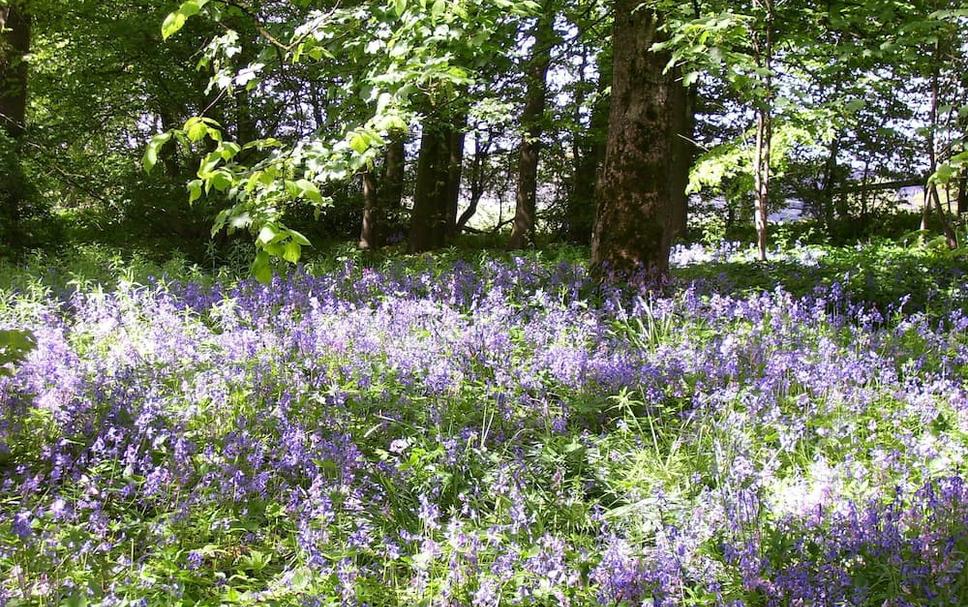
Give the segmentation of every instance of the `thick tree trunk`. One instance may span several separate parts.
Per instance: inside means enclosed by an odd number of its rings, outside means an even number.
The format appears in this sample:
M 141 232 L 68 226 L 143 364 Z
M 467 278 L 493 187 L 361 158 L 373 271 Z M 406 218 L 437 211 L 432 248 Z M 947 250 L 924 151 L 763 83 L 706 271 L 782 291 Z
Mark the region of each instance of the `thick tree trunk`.
M 466 124 L 466 114 L 461 119 L 458 127 L 451 130 L 447 133 L 448 143 L 446 203 L 448 214 L 447 222 L 448 238 L 451 239 L 460 233 L 457 227 L 463 165 L 464 147 L 466 135 L 464 128 Z
M 508 245 L 509 249 L 519 249 L 534 243 L 536 223 L 536 208 L 537 176 L 547 90 L 547 75 L 550 63 L 551 49 L 555 41 L 554 20 L 555 12 L 545 6 L 533 30 L 534 45 L 527 72 L 528 77 L 526 99 L 521 122 L 524 131 L 519 149 L 518 176 L 515 204 L 515 216 Z
M 378 192 L 381 207 L 385 210 L 385 216 L 387 224 L 387 230 L 384 234 L 384 240 L 381 244 L 386 244 L 385 239 L 390 236 L 389 231 L 390 226 L 398 223 L 401 209 L 404 186 L 406 157 L 405 142 L 405 135 L 401 133 L 394 133 L 385 152 L 382 179 Z
M 651 47 L 660 40 L 660 17 L 650 9 L 640 6 L 640 0 L 616 0 L 613 39 L 613 79 L 606 154 L 597 189 L 598 209 L 592 241 L 592 261 L 598 272 L 642 270 L 655 277 L 667 274 L 677 200 L 677 188 L 689 166 L 679 162 L 684 155 L 680 148 L 687 142 L 676 128 L 683 124 L 687 109 L 686 94 L 676 70 L 664 71 L 669 59 L 668 54 L 652 52 Z
M 420 150 L 418 158 L 409 241 L 410 252 L 421 252 L 435 249 L 444 246 L 449 232 L 448 221 L 450 215 L 447 200 L 449 173 L 448 167 L 449 155 L 449 136 L 446 130 L 431 124 L 426 124 L 422 133 Z
M 418 159 L 409 242 L 410 252 L 421 252 L 443 247 L 455 233 L 463 159 L 465 115 L 457 116 L 447 112 L 437 112 L 430 115 L 425 122 Z
M 30 19 L 21 2 L 14 1 L 4 7 L 0 7 L 0 82 L 0 130 L 8 141 L 0 141 L 0 244 L 14 246 L 19 245 L 19 229 L 22 202 L 25 195 L 26 183 L 20 159 L 22 140 L 25 128 L 27 92 L 27 64 L 25 59 L 30 49 Z
M 380 248 L 383 244 L 385 233 L 385 215 L 377 189 L 377 182 L 372 169 L 364 171 L 361 175 L 362 181 L 362 190 L 364 205 L 360 239 L 358 245 L 360 249 L 368 250 Z
M 591 240 L 595 211 L 595 189 L 599 171 L 605 155 L 605 147 L 609 115 L 609 104 L 608 89 L 611 85 L 612 78 L 611 53 L 603 51 L 599 56 L 595 103 L 592 108 L 588 132 L 576 137 L 574 182 L 572 192 L 568 202 L 567 217 L 568 239 L 573 243 L 588 244 Z
M 361 173 L 364 208 L 359 247 L 364 250 L 381 248 L 386 245 L 390 233 L 391 225 L 396 219 L 400 210 L 403 191 L 405 164 L 405 139 L 403 133 L 392 133 L 384 155 L 382 179 L 378 186 L 377 174 L 371 169 Z

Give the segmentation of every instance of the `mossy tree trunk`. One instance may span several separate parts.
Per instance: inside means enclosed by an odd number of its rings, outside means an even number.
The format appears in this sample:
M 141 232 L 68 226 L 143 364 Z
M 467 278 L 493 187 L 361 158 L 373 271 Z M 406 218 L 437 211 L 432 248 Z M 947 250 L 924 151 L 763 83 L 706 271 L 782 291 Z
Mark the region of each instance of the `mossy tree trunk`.
M 610 112 L 605 157 L 596 192 L 598 210 L 592 240 L 592 261 L 598 272 L 618 272 L 643 271 L 655 278 L 668 273 L 668 258 L 678 216 L 685 195 L 682 187 L 689 171 L 687 143 L 681 130 L 687 122 L 687 91 L 681 84 L 677 69 L 665 70 L 670 56 L 650 50 L 653 44 L 661 40 L 661 17 L 650 9 L 641 6 L 639 0 L 616 0 L 613 39 L 613 75 Z

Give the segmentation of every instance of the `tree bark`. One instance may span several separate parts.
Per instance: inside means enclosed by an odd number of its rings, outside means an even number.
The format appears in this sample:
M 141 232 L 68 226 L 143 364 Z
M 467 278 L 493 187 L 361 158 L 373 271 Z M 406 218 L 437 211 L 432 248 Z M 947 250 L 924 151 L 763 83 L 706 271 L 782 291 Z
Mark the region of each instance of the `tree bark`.
M 384 239 L 380 246 L 387 244 L 386 239 L 390 236 L 389 232 L 390 226 L 398 223 L 401 209 L 404 186 L 406 157 L 405 142 L 405 136 L 402 132 L 392 133 L 390 142 L 385 152 L 382 178 L 378 192 L 381 207 L 385 210 L 387 226 L 387 230 L 384 234 Z
M 959 182 L 959 190 L 957 201 L 957 211 L 958 215 L 968 214 L 968 176 L 962 175 Z
M 939 65 L 941 53 L 941 43 L 939 39 L 935 44 L 930 82 L 930 106 L 928 136 L 929 171 L 933 175 L 937 169 L 937 155 L 935 131 L 938 124 L 939 102 L 940 87 L 939 82 Z M 947 246 L 952 250 L 958 247 L 957 235 L 950 223 L 944 209 L 941 204 L 936 184 L 929 181 L 924 192 L 924 210 L 922 215 L 921 226 L 922 231 L 927 230 L 927 221 L 932 203 L 938 215 Z
M 551 51 L 555 41 L 554 20 L 556 12 L 551 10 L 547 2 L 533 29 L 534 44 L 527 71 L 528 78 L 526 100 L 521 119 L 521 124 L 524 130 L 519 149 L 518 176 L 515 204 L 515 216 L 508 245 L 508 249 L 519 249 L 533 244 L 535 239 L 537 176 L 547 91 L 547 75 L 550 63 Z
M 595 189 L 599 171 L 604 157 L 609 115 L 609 104 L 608 89 L 611 85 L 612 78 L 611 53 L 604 51 L 599 54 L 595 102 L 592 108 L 588 130 L 580 136 L 576 136 L 574 182 L 568 203 L 567 216 L 568 239 L 572 242 L 587 245 L 591 240 L 595 211 Z
M 492 139 L 489 132 L 486 140 L 482 138 L 485 136 L 479 131 L 474 136 L 474 157 L 471 166 L 469 201 L 468 207 L 461 214 L 456 224 L 456 233 L 460 234 L 465 228 L 470 219 L 475 215 L 486 186 L 487 176 L 487 164 L 489 157 L 489 151 Z
M 368 250 L 380 248 L 386 245 L 390 234 L 391 225 L 399 214 L 402 200 L 405 164 L 405 139 L 402 133 L 397 132 L 390 135 L 390 141 L 385 150 L 381 180 L 379 185 L 377 175 L 372 168 L 361 173 L 364 208 L 359 245 L 360 249 Z
M 773 18 L 773 7 L 772 0 L 760 0 L 759 4 L 766 14 L 765 31 L 762 47 L 757 49 L 757 62 L 765 72 L 765 98 L 756 105 L 756 143 L 754 176 L 755 198 L 755 211 L 754 216 L 759 257 L 762 262 L 767 260 L 767 240 L 768 208 L 771 172 L 770 161 L 772 142 L 772 107 L 773 101 L 772 78 L 773 40 L 772 36 Z
M 466 134 L 464 130 L 466 123 L 466 114 L 461 119 L 458 126 L 447 132 L 448 142 L 446 201 L 448 215 L 447 220 L 448 240 L 459 234 L 457 227 L 463 165 L 464 147 Z
M 425 124 L 421 139 L 421 144 L 417 164 L 414 195 L 414 205 L 411 216 L 411 225 L 409 239 L 409 248 L 411 252 L 421 252 L 436 249 L 445 245 L 448 233 L 449 208 L 447 202 L 448 179 L 449 137 L 446 130 L 437 125 Z
M 372 168 L 362 172 L 362 190 L 364 205 L 360 239 L 358 245 L 360 249 L 367 250 L 380 248 L 383 244 L 385 228 L 385 217 L 377 189 L 377 183 Z
M 21 206 L 25 196 L 26 184 L 20 157 L 26 118 L 27 86 L 27 64 L 25 59 L 30 49 L 30 19 L 22 2 L 15 1 L 0 9 L 0 90 L 0 130 L 9 140 L 5 142 L 0 139 L 0 243 L 16 246 L 20 244 L 20 233 Z
M 683 124 L 687 109 L 686 92 L 675 69 L 665 71 L 670 55 L 651 51 L 652 45 L 660 40 L 661 17 L 652 10 L 641 6 L 640 0 L 616 0 L 613 36 L 613 82 L 605 158 L 596 193 L 598 207 L 592 242 L 592 262 L 597 272 L 629 272 L 641 270 L 655 278 L 667 274 L 677 200 L 677 187 L 690 167 L 679 162 L 684 155 L 681 149 L 687 143 L 676 127 Z
M 835 199 L 834 176 L 836 169 L 840 146 L 841 135 L 838 131 L 833 140 L 823 167 L 819 195 L 822 216 L 827 229 L 828 235 L 833 236 L 834 223 Z M 847 206 L 843 202 L 836 207 Z M 843 201 L 847 197 L 841 197 Z

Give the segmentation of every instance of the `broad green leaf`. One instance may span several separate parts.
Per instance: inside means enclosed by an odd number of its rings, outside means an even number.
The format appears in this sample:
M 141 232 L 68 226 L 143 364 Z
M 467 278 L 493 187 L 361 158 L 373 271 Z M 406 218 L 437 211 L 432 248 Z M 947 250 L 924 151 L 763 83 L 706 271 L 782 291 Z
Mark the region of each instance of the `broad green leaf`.
M 197 142 L 203 139 L 208 133 L 208 127 L 202 122 L 196 118 L 191 118 L 186 124 L 183 130 L 185 131 L 190 141 Z
M 324 203 L 323 198 L 316 185 L 307 179 L 301 179 L 296 182 L 296 186 L 298 187 L 300 196 L 316 204 L 321 205 Z
M 233 179 L 230 173 L 224 170 L 219 170 L 212 173 L 208 180 L 212 187 L 214 187 L 218 192 L 223 192 L 229 189 L 233 184 Z
M 257 244 L 262 245 L 268 245 L 275 241 L 280 235 L 270 226 L 263 226 L 257 238 Z
M 350 139 L 349 145 L 352 149 L 359 154 L 363 154 L 369 147 L 367 138 L 364 133 L 358 132 Z
M 162 25 L 162 33 L 163 39 L 169 38 L 183 28 L 188 18 L 198 14 L 209 0 L 187 0 L 175 11 L 167 16 Z
M 0 330 L 0 376 L 13 374 L 13 370 L 12 366 L 18 364 L 23 361 L 26 357 L 36 346 L 36 340 L 34 336 L 30 331 L 23 330 L 7 329 L 9 330 Z
M 150 173 L 154 166 L 157 164 L 159 151 L 171 138 L 171 132 L 156 135 L 151 139 L 147 147 L 142 160 L 143 167 L 146 173 Z
M 162 25 L 162 37 L 166 40 L 180 30 L 185 24 L 187 20 L 187 16 L 179 10 L 169 14 L 165 19 Z
M 292 590 L 297 593 L 301 593 L 307 589 L 311 583 L 313 578 L 313 572 L 309 567 L 303 566 L 294 570 L 290 578 L 289 585 Z
M 202 182 L 199 178 L 190 182 L 188 186 L 189 192 L 189 204 L 193 203 L 199 199 L 202 195 Z
M 260 282 L 264 284 L 271 282 L 272 276 L 272 271 L 269 254 L 265 251 L 260 251 L 253 262 L 251 269 L 253 276 Z
M 229 160 L 241 152 L 241 146 L 235 143 L 229 142 L 223 142 L 217 150 L 224 160 Z
M 296 242 L 302 246 L 311 246 L 310 242 L 305 236 L 298 232 L 294 230 L 289 230 L 289 234 L 292 240 Z
M 297 263 L 299 260 L 301 252 L 301 248 L 299 244 L 292 240 L 291 240 L 286 243 L 282 257 L 287 261 L 291 263 Z

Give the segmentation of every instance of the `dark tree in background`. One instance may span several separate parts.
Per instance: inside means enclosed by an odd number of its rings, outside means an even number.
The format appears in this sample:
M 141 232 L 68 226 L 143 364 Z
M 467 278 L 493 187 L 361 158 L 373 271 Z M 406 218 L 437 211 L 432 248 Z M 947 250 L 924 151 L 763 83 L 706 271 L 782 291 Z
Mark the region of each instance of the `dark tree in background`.
M 513 250 L 534 242 L 536 218 L 536 201 L 539 157 L 547 92 L 547 75 L 550 63 L 552 47 L 555 41 L 554 21 L 556 13 L 550 2 L 544 2 L 543 11 L 532 30 L 533 46 L 527 70 L 527 92 L 521 120 L 523 132 L 519 147 L 518 178 L 515 201 L 515 214 L 508 246 Z
M 422 127 L 421 143 L 417 164 L 414 189 L 414 197 L 409 236 L 409 248 L 411 252 L 424 252 L 445 246 L 456 224 L 456 197 L 459 193 L 459 183 L 461 172 L 458 168 L 463 146 L 463 138 L 452 122 L 453 118 L 444 116 L 443 112 L 429 114 Z
M 588 244 L 591 240 L 595 211 L 595 186 L 604 156 L 609 114 L 609 100 L 608 91 L 611 84 L 612 59 L 610 48 L 600 51 L 597 58 L 597 79 L 595 83 L 594 96 L 588 129 L 581 129 L 574 137 L 572 154 L 574 165 L 573 185 L 569 196 L 566 217 L 567 238 L 573 243 Z M 584 88 L 579 87 L 576 92 L 575 112 L 577 112 L 585 100 Z M 576 125 L 580 122 L 576 116 Z
M 19 245 L 18 227 L 26 184 L 20 158 L 25 128 L 27 96 L 27 63 L 25 59 L 30 49 L 30 19 L 23 2 L 12 2 L 6 6 L 0 8 L 0 245 L 15 246 Z

